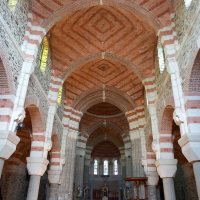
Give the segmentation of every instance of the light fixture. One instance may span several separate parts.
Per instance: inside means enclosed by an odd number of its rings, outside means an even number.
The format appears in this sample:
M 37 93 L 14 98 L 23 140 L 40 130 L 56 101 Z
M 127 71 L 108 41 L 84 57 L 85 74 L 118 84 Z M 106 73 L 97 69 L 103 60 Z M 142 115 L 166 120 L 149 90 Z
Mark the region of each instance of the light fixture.
M 16 128 L 16 130 L 22 131 L 24 129 L 25 125 L 23 122 L 22 122 L 18 123 L 18 124 Z

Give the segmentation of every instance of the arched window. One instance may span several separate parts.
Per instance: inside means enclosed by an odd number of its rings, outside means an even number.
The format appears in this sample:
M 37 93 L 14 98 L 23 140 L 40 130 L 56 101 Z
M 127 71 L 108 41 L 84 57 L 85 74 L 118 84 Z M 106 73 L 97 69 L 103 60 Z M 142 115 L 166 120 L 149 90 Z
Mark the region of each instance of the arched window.
M 49 47 L 47 37 L 44 37 L 42 46 L 41 51 L 39 65 L 41 72 L 44 73 L 46 68 L 46 64 L 48 55 L 48 51 Z
M 192 0 L 185 0 L 185 4 L 186 8 L 190 8 L 189 7 L 191 4 Z
M 164 53 L 163 47 L 160 40 L 159 40 L 157 48 L 158 52 L 158 57 L 159 63 L 160 73 L 162 74 L 164 70 L 165 66 Z
M 96 160 L 94 160 L 94 175 L 97 175 L 98 174 L 97 169 L 98 171 L 98 161 Z
M 14 11 L 17 3 L 17 0 L 6 0 L 10 9 L 13 11 Z
M 62 89 L 60 89 L 57 102 L 60 107 L 62 96 L 62 91 L 63 87 L 60 88 Z
M 116 159 L 114 162 L 114 175 L 118 175 L 118 164 Z
M 108 161 L 106 159 L 104 162 L 104 175 L 108 175 Z

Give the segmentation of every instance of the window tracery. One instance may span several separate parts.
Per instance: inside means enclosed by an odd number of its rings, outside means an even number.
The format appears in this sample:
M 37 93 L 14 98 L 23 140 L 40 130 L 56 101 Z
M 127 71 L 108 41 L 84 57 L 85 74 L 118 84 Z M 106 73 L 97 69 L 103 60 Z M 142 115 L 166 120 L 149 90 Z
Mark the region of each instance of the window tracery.
M 104 162 L 104 175 L 108 175 L 108 161 L 106 159 Z
M 57 102 L 59 106 L 61 105 L 62 95 L 62 91 L 63 87 L 60 88 L 62 89 L 60 89 Z
M 164 70 L 165 66 L 164 52 L 162 44 L 160 40 L 159 40 L 157 48 L 158 52 L 158 57 L 159 63 L 160 73 L 162 74 Z
M 48 53 L 49 47 L 47 37 L 45 36 L 43 40 L 43 44 L 42 45 L 40 58 L 39 65 L 41 72 L 44 73 L 46 68 L 47 59 L 48 57 Z
M 98 167 L 98 162 L 95 158 L 94 163 L 94 175 L 95 175 L 99 174 L 97 173 Z
M 116 159 L 114 162 L 114 175 L 118 175 L 118 163 Z
M 14 11 L 17 4 L 17 1 L 19 0 L 6 0 L 10 9 L 13 11 Z

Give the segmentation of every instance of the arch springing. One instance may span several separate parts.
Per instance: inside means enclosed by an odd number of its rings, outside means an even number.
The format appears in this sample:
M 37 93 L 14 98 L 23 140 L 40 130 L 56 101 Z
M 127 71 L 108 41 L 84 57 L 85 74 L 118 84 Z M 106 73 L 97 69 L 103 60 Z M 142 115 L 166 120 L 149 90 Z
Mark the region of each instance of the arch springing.
M 45 36 L 43 40 L 43 42 L 41 50 L 39 65 L 39 67 L 42 73 L 44 73 L 46 68 L 47 59 L 48 57 L 48 53 L 49 47 L 47 37 Z
M 158 52 L 158 58 L 159 62 L 160 74 L 162 74 L 164 70 L 165 66 L 164 52 L 162 44 L 160 40 L 159 39 L 157 48 Z
M 105 160 L 104 163 L 104 175 L 108 175 L 108 160 Z
M 116 159 L 114 162 L 114 175 L 118 175 L 118 163 Z
M 19 0 L 6 0 L 10 9 L 10 10 L 14 11 L 17 4 L 17 1 Z
M 97 175 L 98 173 L 98 162 L 95 158 L 94 163 L 94 175 Z

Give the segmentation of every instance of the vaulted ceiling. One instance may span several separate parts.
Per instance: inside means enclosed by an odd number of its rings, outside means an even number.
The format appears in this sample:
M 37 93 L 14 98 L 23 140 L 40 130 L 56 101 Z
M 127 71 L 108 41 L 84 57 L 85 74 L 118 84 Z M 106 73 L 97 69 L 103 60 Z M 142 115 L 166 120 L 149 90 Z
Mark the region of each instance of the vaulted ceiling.
M 61 74 L 71 65 L 76 61 L 95 53 L 108 52 L 112 54 L 118 55 L 124 59 L 128 60 L 141 69 L 148 78 L 153 66 L 153 59 L 155 43 L 155 31 L 150 25 L 146 24 L 137 17 L 131 13 L 119 8 L 117 9 L 110 6 L 94 6 L 94 7 L 83 9 L 63 18 L 51 30 L 51 41 L 53 53 L 53 64 L 56 71 Z M 98 62 L 93 62 L 84 67 L 85 70 L 89 69 L 94 65 L 94 69 L 99 69 L 99 80 L 103 75 L 103 71 L 100 67 L 105 64 L 111 69 L 116 68 L 116 72 L 118 72 L 119 67 L 125 68 L 117 64 L 104 61 L 96 61 Z M 102 82 L 108 82 L 108 74 L 109 70 L 107 70 L 106 76 Z

